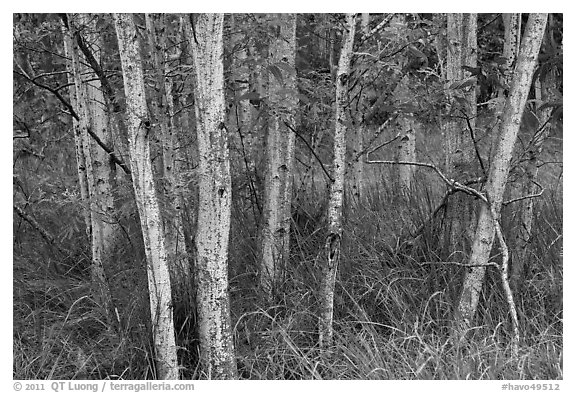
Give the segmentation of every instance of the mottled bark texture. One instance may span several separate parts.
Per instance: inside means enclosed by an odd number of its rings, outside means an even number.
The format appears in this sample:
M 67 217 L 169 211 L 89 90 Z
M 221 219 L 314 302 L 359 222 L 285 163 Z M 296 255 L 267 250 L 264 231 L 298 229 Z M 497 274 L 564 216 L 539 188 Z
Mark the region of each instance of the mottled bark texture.
M 449 177 L 461 182 L 477 177 L 478 165 L 476 158 L 473 139 L 466 118 L 467 116 L 473 128 L 476 109 L 475 83 L 463 88 L 458 85 L 471 78 L 468 71 L 464 71 L 463 66 L 475 66 L 476 52 L 476 24 L 477 14 L 447 14 L 447 50 L 446 77 L 449 85 L 450 113 L 450 120 L 446 122 L 445 138 L 446 158 L 446 172 Z M 446 250 L 447 255 L 459 256 L 469 251 L 473 235 L 475 216 L 475 200 L 464 193 L 457 193 L 450 197 L 446 210 L 448 224 L 444 231 Z
M 513 149 L 518 133 L 540 48 L 547 20 L 547 14 L 530 14 L 521 46 L 516 67 L 512 80 L 510 92 L 504 108 L 497 146 L 490 169 L 486 186 L 486 195 L 498 219 L 502 203 L 502 199 L 508 176 Z M 471 252 L 470 265 L 474 265 L 466 273 L 462 290 L 455 314 L 455 333 L 459 340 L 463 338 L 468 330 L 473 326 L 473 319 L 477 309 L 478 301 L 484 280 L 486 267 L 482 266 L 487 264 L 493 244 L 495 229 L 494 221 L 489 206 L 483 203 L 480 212 Z
M 88 128 L 105 143 L 110 144 L 112 139 L 109 127 L 109 118 L 105 107 L 101 104 L 103 100 L 99 81 L 81 59 L 76 43 L 66 33 L 67 48 L 70 52 L 75 91 L 75 97 L 70 101 L 75 103 L 79 120 L 79 141 L 82 147 L 85 168 L 86 182 L 89 206 L 92 262 L 91 269 L 92 281 L 95 288 L 95 299 L 103 308 L 109 321 L 114 323 L 115 319 L 113 303 L 105 267 L 110 266 L 115 239 L 116 228 L 114 216 L 114 207 L 113 188 L 115 171 L 114 166 L 108 155 L 88 134 Z M 69 26 L 74 34 L 76 24 L 88 27 L 91 17 L 85 14 L 68 16 Z
M 187 289 L 190 285 L 190 266 L 185 245 L 182 213 L 183 209 L 183 200 L 179 167 L 178 162 L 178 137 L 174 122 L 174 98 L 172 92 L 172 80 L 168 77 L 169 71 L 169 53 L 166 42 L 168 25 L 165 14 L 146 14 L 145 18 L 154 73 L 155 94 L 152 98 L 155 121 L 159 126 L 162 148 L 163 175 L 162 180 L 164 204 L 163 215 L 163 220 L 166 239 L 166 247 L 171 277 L 172 286 L 176 296 L 181 297 L 183 293 L 188 293 Z
M 526 269 L 529 259 L 528 248 L 532 238 L 532 230 L 534 219 L 535 206 L 538 202 L 538 198 L 529 198 L 520 201 L 519 216 L 519 224 L 514 237 L 514 251 L 511 261 L 510 284 L 514 293 L 518 293 L 522 288 Z M 553 109 L 550 105 L 538 110 L 539 125 L 528 149 L 525 171 L 525 177 L 521 186 L 522 196 L 537 195 L 541 190 L 537 180 L 539 163 L 540 165 L 544 141 L 548 138 L 550 131 L 550 119 Z M 539 79 L 535 81 L 534 86 L 536 105 L 541 106 L 555 99 L 554 95 L 556 75 L 551 71 L 547 74 L 541 74 Z
M 152 127 L 147 109 L 144 79 L 139 40 L 132 14 L 114 14 L 115 25 L 117 34 L 126 98 L 126 114 L 129 133 L 129 149 L 133 183 L 140 220 L 147 263 L 148 282 L 154 346 L 156 354 L 156 372 L 159 379 L 179 379 L 171 296 L 171 286 L 163 226 L 153 175 L 150 151 L 149 135 Z
M 342 208 L 344 193 L 344 178 L 346 166 L 346 136 L 348 120 L 347 108 L 348 100 L 348 89 L 353 45 L 356 28 L 356 14 L 346 14 L 346 20 L 344 25 L 343 42 L 337 70 L 336 85 L 336 101 L 334 117 L 335 122 L 333 167 L 332 182 L 330 190 L 328 213 L 328 233 L 325 244 L 325 254 L 323 264 L 323 271 L 319 297 L 320 310 L 319 335 L 319 342 L 322 347 L 328 347 L 332 344 L 333 336 L 334 295 L 336 275 L 340 258 L 342 235 Z
M 398 118 L 400 139 L 396 156 L 397 161 L 412 162 L 416 162 L 416 121 L 412 112 L 405 112 L 400 114 Z M 398 188 L 401 193 L 405 195 L 410 191 L 415 167 L 411 165 L 398 165 Z M 410 82 L 410 75 L 406 74 L 399 83 L 395 91 L 395 98 L 399 106 L 405 106 L 410 105 L 413 98 L 409 88 Z
M 266 166 L 264 186 L 263 212 L 260 237 L 260 286 L 270 298 L 278 285 L 282 282 L 286 264 L 289 258 L 289 247 L 291 216 L 292 188 L 294 164 L 295 135 L 289 127 L 294 127 L 297 100 L 295 60 L 296 48 L 296 14 L 279 14 L 279 25 L 272 34 L 269 50 L 270 67 L 274 67 L 273 76 L 269 77 L 268 91 L 269 113 L 266 146 Z
M 198 224 L 196 239 L 196 249 L 197 255 L 195 276 L 196 280 L 201 363 L 207 379 L 237 379 L 237 370 L 231 326 L 228 286 L 228 252 L 231 210 L 231 184 L 228 137 L 225 125 L 223 50 L 223 14 L 198 14 L 195 18 L 195 27 L 194 38 L 191 42 L 194 65 L 194 75 L 196 124 L 199 158 L 199 201 Z

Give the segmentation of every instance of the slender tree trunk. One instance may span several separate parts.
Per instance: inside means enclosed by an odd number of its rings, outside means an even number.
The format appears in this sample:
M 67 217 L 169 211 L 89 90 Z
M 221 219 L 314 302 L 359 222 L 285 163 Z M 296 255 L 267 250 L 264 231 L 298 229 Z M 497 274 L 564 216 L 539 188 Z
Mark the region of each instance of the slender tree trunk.
M 546 24 L 547 14 L 530 14 L 512 81 L 510 92 L 505 106 L 500 129 L 497 147 L 488 177 L 486 188 L 486 196 L 496 214 L 500 214 L 502 199 L 508 176 L 513 149 L 519 129 L 543 36 Z M 487 264 L 493 244 L 495 229 L 494 221 L 489 207 L 483 204 L 480 212 L 470 259 L 471 268 L 466 274 L 461 294 L 455 314 L 455 332 L 461 340 L 472 325 L 484 279 L 486 267 L 482 266 Z
M 107 114 L 98 104 L 99 97 L 95 86 L 85 81 L 82 76 L 90 78 L 89 72 L 81 63 L 77 46 L 74 42 L 70 42 L 70 49 L 76 94 L 77 113 L 80 118 L 81 139 L 85 161 L 91 226 L 92 273 L 92 281 L 95 286 L 97 300 L 105 311 L 107 318 L 112 324 L 115 320 L 113 303 L 105 267 L 111 263 L 111 253 L 114 242 L 115 228 L 113 222 L 114 202 L 112 192 L 113 173 L 108 155 L 99 147 L 87 133 L 88 127 L 100 138 L 108 142 L 111 138 L 107 130 Z M 86 22 L 88 18 L 83 15 L 79 15 L 80 23 Z M 90 82 L 97 84 L 97 80 Z
M 521 14 L 517 13 L 503 13 L 502 16 L 504 27 L 504 37 L 503 56 L 505 60 L 504 67 L 503 78 L 501 82 L 504 87 L 501 87 L 498 91 L 498 98 L 500 103 L 497 109 L 499 120 L 501 121 L 507 94 L 511 84 L 514 71 L 514 66 L 517 59 L 521 37 Z M 491 143 L 490 156 L 491 160 L 496 150 L 496 146 L 498 139 L 497 133 L 493 133 L 491 136 Z
M 451 118 L 446 125 L 446 172 L 450 177 L 459 181 L 463 181 L 476 176 L 475 156 L 473 143 L 467 123 L 461 117 L 466 116 L 470 117 L 470 113 L 475 113 L 476 107 L 475 94 L 452 88 L 449 94 L 452 108 L 450 114 Z M 447 14 L 447 38 L 448 38 L 446 74 L 448 82 L 452 85 L 465 79 L 462 66 L 470 60 L 476 52 L 474 39 L 475 33 L 468 30 L 475 27 L 475 14 L 466 15 L 462 14 Z M 463 193 L 455 193 L 450 199 L 446 211 L 448 226 L 445 236 L 446 247 L 448 255 L 458 255 L 454 251 L 468 251 L 473 235 L 473 226 L 475 205 L 473 198 Z M 458 95 L 468 101 L 466 107 L 456 107 Z M 468 87 L 470 91 L 475 87 Z
M 272 110 L 269 116 L 269 124 L 266 145 L 266 157 L 267 169 L 265 173 L 264 186 L 263 217 L 260 236 L 261 242 L 261 256 L 260 285 L 270 299 L 277 286 L 281 282 L 289 256 L 289 247 L 295 140 L 295 135 L 286 124 L 295 128 L 295 113 L 297 104 L 295 59 L 296 47 L 296 14 L 280 14 L 279 19 L 280 26 L 270 45 L 270 59 L 271 67 L 275 67 L 283 76 L 282 81 L 276 76 L 270 78 L 268 90 L 269 105 Z
M 199 201 L 198 228 L 196 238 L 197 257 L 195 274 L 198 294 L 197 300 L 200 336 L 201 357 L 203 366 L 209 379 L 237 379 L 237 369 L 235 359 L 229 306 L 228 283 L 228 249 L 231 213 L 231 183 L 228 141 L 228 136 L 225 127 L 224 80 L 223 63 L 223 14 L 198 14 L 195 23 L 195 39 L 191 40 L 194 63 L 195 101 L 199 156 Z
M 356 27 L 356 14 L 346 14 L 346 21 L 342 47 L 337 71 L 336 86 L 336 97 L 335 120 L 333 179 L 330 190 L 328 212 L 329 228 L 325 246 L 326 257 L 324 265 L 319 297 L 320 309 L 319 340 L 320 345 L 325 348 L 331 345 L 333 337 L 333 324 L 334 296 L 336 275 L 340 258 L 342 234 L 342 206 L 344 194 L 344 177 L 346 166 L 345 160 L 346 154 L 346 136 L 348 119 L 346 107 L 348 103 L 348 86 L 354 38 Z
M 258 134 L 255 128 L 256 111 L 250 100 L 246 99 L 246 95 L 252 92 L 253 79 L 251 73 L 255 69 L 247 62 L 250 47 L 254 53 L 252 40 L 249 35 L 240 32 L 242 28 L 246 29 L 243 15 L 231 14 L 230 19 L 231 36 L 230 45 L 233 50 L 230 70 L 232 74 L 231 88 L 234 92 L 234 104 L 230 112 L 230 123 L 231 139 L 234 143 L 238 152 L 238 167 L 244 169 L 246 179 L 248 186 L 249 197 L 251 201 L 255 222 L 258 220 L 261 207 L 259 201 L 256 180 L 257 169 L 256 162 L 257 153 L 256 144 Z M 234 157 L 230 159 L 234 162 Z
M 171 287 L 164 233 L 154 181 L 150 153 L 149 134 L 152 128 L 147 109 L 142 62 L 140 55 L 140 44 L 132 14 L 114 14 L 115 24 L 117 35 L 125 88 L 128 126 L 130 155 L 133 183 L 140 219 L 148 268 L 148 282 L 154 343 L 156 354 L 156 368 L 159 379 L 178 379 L 178 367 L 171 299 Z
M 87 241 L 91 244 L 92 238 L 92 226 L 90 217 L 89 202 L 89 195 L 86 171 L 86 160 L 83 147 L 82 122 L 72 118 L 75 146 L 76 160 L 80 194 L 82 205 L 82 212 L 86 228 Z M 67 76 L 68 84 L 70 85 L 69 90 L 70 103 L 76 112 L 80 113 L 78 105 L 78 100 L 75 79 L 76 74 L 72 63 L 72 52 L 75 47 L 69 29 L 62 25 L 62 30 L 64 41 L 64 53 L 67 59 L 66 66 L 68 72 Z
M 362 13 L 361 16 L 361 25 L 362 33 L 365 37 L 368 34 L 370 29 L 369 28 L 370 14 L 368 13 Z
M 350 174 L 349 179 L 349 194 L 356 203 L 361 203 L 366 196 L 366 192 L 365 181 L 366 183 L 364 161 L 365 157 L 360 155 L 364 148 L 364 136 L 366 133 L 366 126 L 360 119 L 350 131 L 350 135 L 348 139 L 350 146 L 350 153 L 351 153 L 349 169 Z
M 182 213 L 183 202 L 180 187 L 180 175 L 177 164 L 178 156 L 177 148 L 178 140 L 176 129 L 174 125 L 174 99 L 172 93 L 172 82 L 167 76 L 169 71 L 168 66 L 168 51 L 166 43 L 166 34 L 167 22 L 165 14 L 146 14 L 145 17 L 153 65 L 155 70 L 155 84 L 158 92 L 154 98 L 155 116 L 161 130 L 163 173 L 163 193 L 166 201 L 163 215 L 167 254 L 171 275 L 172 286 L 179 291 L 184 291 L 189 284 L 190 276 L 189 263 L 185 246 Z
M 416 122 L 412 113 L 402 113 L 399 117 L 398 121 L 400 125 L 400 132 L 401 138 L 398 147 L 397 157 L 398 161 L 403 161 L 412 162 L 416 161 Z M 398 165 L 398 188 L 402 195 L 407 195 L 411 188 L 414 171 L 414 166 L 410 165 Z M 395 96 L 400 104 L 405 104 L 410 103 L 413 99 L 409 89 L 410 79 L 410 75 L 406 74 L 398 85 L 395 91 Z
M 520 224 L 515 236 L 514 243 L 515 252 L 512 258 L 510 282 L 513 292 L 517 293 L 521 290 L 524 276 L 525 267 L 528 260 L 528 247 L 530 243 L 532 235 L 532 230 L 536 200 L 533 197 L 520 202 Z M 532 146 L 529 147 L 528 158 L 526 169 L 526 177 L 523 189 L 524 196 L 537 194 L 540 190 L 537 183 L 538 169 L 538 162 L 541 155 L 543 142 L 547 139 L 550 129 L 550 125 L 548 122 L 552 112 L 552 107 L 547 107 L 539 112 L 539 127 L 537 133 L 533 139 Z M 553 88 L 555 79 L 555 75 L 551 73 L 547 75 L 541 75 L 541 79 L 536 80 L 534 84 L 536 102 L 540 105 L 551 100 L 553 96 L 551 92 Z
M 116 169 L 115 165 L 109 156 L 93 139 L 86 135 L 89 145 L 91 164 L 93 172 L 93 185 L 89 184 L 94 190 L 94 213 L 93 228 L 93 255 L 100 258 L 105 271 L 110 269 L 118 226 L 115 215 L 114 194 Z M 90 126 L 93 133 L 106 145 L 113 148 L 112 122 L 105 104 L 106 101 L 100 81 L 92 69 L 86 67 L 81 70 L 83 77 L 91 81 L 85 82 L 87 104 L 90 120 Z M 93 42 L 98 46 L 102 47 L 101 37 L 96 33 L 96 19 L 89 14 L 79 14 L 80 23 L 87 25 L 90 31 L 86 36 L 88 42 Z M 101 54 L 99 50 L 93 50 L 94 57 L 101 65 Z

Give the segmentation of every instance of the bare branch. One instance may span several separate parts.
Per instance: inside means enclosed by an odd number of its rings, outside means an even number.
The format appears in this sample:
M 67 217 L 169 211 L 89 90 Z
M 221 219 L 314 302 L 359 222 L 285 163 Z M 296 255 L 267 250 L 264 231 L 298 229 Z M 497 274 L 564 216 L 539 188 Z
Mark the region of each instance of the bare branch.
M 391 121 L 395 120 L 398 116 L 397 112 L 396 114 L 395 114 L 391 117 L 387 119 L 384 123 L 379 126 L 365 148 L 360 152 L 358 154 L 355 158 L 356 160 L 358 159 L 367 152 L 370 148 L 370 147 L 374 142 L 382 133 L 386 128 Z M 370 152 L 372 152 L 378 149 L 375 149 Z M 382 145 L 378 148 L 383 147 Z
M 436 264 L 449 265 L 453 265 L 470 268 L 471 267 L 490 267 L 488 266 L 494 267 L 500 270 L 501 266 L 498 264 L 494 262 L 489 262 L 485 264 L 475 264 L 475 265 L 464 263 L 456 262 L 442 261 L 439 261 L 435 262 L 423 262 L 419 264 L 422 265 L 431 265 Z
M 486 203 L 488 203 L 486 196 L 477 190 L 457 181 L 452 179 L 448 179 L 438 167 L 432 164 L 416 162 L 400 161 L 376 160 L 367 160 L 366 163 L 371 164 L 379 164 L 402 165 L 411 165 L 425 167 L 429 168 L 434 170 L 448 186 L 455 189 L 455 190 L 464 192 L 470 195 L 475 196 L 480 199 Z
M 284 121 L 284 124 L 301 139 L 312 153 L 316 159 L 319 163 L 322 169 L 328 178 L 331 182 L 334 182 L 334 180 L 330 175 L 322 162 L 316 153 L 305 138 L 302 137 L 288 122 Z
M 14 61 L 17 66 L 20 70 L 20 72 L 14 70 L 13 72 L 23 77 L 35 85 L 50 92 L 55 95 L 58 100 L 67 108 L 72 116 L 78 121 L 79 118 L 71 104 L 55 89 L 49 86 L 39 82 L 34 78 L 28 75 L 16 61 Z
M 503 206 L 507 206 L 509 204 L 524 200 L 526 199 L 535 198 L 542 196 L 545 189 L 543 188 L 541 188 L 540 192 L 536 194 L 533 194 L 527 195 L 509 200 L 502 203 Z
M 392 13 L 386 16 L 381 22 L 360 39 L 357 45 L 357 47 L 359 47 L 365 42 L 372 37 L 378 32 L 384 28 L 393 18 L 396 14 Z
M 54 247 L 61 253 L 67 256 L 70 256 L 70 253 L 59 246 L 56 242 L 55 238 L 45 229 L 38 223 L 35 218 L 31 216 L 18 206 L 13 204 L 13 208 L 19 216 L 30 224 L 34 229 L 40 233 L 40 234 L 49 245 Z
M 93 132 L 90 127 L 86 127 L 86 131 L 102 149 L 107 153 L 108 153 L 113 162 L 123 169 L 124 172 L 129 175 L 131 174 L 131 171 L 125 163 L 116 155 L 114 151 L 103 142 L 98 136 L 98 135 Z

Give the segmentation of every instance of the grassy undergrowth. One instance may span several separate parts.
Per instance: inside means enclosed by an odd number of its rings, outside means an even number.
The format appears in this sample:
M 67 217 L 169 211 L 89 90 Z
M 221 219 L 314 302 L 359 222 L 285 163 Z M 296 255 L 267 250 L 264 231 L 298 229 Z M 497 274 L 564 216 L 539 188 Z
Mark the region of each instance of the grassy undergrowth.
M 325 223 L 320 210 L 324 208 L 325 193 L 307 194 L 297 208 L 305 219 L 295 220 L 291 260 L 285 280 L 272 305 L 264 303 L 256 290 L 256 231 L 252 216 L 241 202 L 235 201 L 230 256 L 230 286 L 232 319 L 240 377 L 246 379 L 558 379 L 562 378 L 562 228 L 562 190 L 548 190 L 537 204 L 534 236 L 530 245 L 528 267 L 522 292 L 515 294 L 522 337 L 519 358 L 511 358 L 509 317 L 497 271 L 488 271 L 477 317 L 477 327 L 471 331 L 468 343 L 456 348 L 448 338 L 454 303 L 462 281 L 463 269 L 441 264 L 445 257 L 440 240 L 442 213 L 428 223 L 429 215 L 440 199 L 436 191 L 417 185 L 408 198 L 399 198 L 391 187 L 383 183 L 370 189 L 367 200 L 360 205 L 348 204 L 342 257 L 335 297 L 335 334 L 333 347 L 324 351 L 317 346 L 317 298 Z M 105 378 L 148 379 L 155 377 L 151 346 L 146 279 L 137 226 L 133 220 L 124 226 L 133 246 L 118 250 L 114 272 L 109 272 L 119 318 L 114 329 L 91 298 L 86 245 L 70 239 L 66 244 L 74 257 L 64 257 L 47 248 L 37 234 L 25 226 L 16 228 L 14 267 L 14 379 L 101 379 Z M 194 313 L 190 303 L 181 300 L 174 308 L 183 378 L 203 378 L 197 368 L 197 346 Z M 505 211 L 504 232 L 508 239 L 513 238 L 517 224 L 512 206 Z M 422 235 L 415 240 L 405 236 L 406 228 L 413 229 L 426 222 Z M 45 219 L 54 222 L 65 219 L 52 216 Z M 53 268 L 55 260 L 59 265 L 58 272 Z M 416 184 L 429 184 L 421 178 Z

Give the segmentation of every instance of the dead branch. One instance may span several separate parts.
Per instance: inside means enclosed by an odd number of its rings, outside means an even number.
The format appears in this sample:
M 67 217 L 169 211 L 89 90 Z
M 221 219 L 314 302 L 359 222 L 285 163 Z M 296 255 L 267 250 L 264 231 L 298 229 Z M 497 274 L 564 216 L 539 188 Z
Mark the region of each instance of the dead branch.
M 98 136 L 98 135 L 93 132 L 90 127 L 86 127 L 86 131 L 102 149 L 109 155 L 113 162 L 123 169 L 126 174 L 131 175 L 131 171 L 125 163 L 116 155 L 114 151 L 103 142 Z
M 35 230 L 39 232 L 42 237 L 50 246 L 52 246 L 61 253 L 66 256 L 70 256 L 70 252 L 66 251 L 57 244 L 55 238 L 45 229 L 37 222 L 35 218 L 31 216 L 20 208 L 19 206 L 13 204 L 13 208 L 19 216 L 30 224 Z
M 312 153 L 316 159 L 319 163 L 322 169 L 328 178 L 331 182 L 334 182 L 334 180 L 330 175 L 322 162 L 314 150 L 310 145 L 307 140 L 296 131 L 288 122 L 284 121 L 284 123 L 291 131 L 295 133 L 295 135 L 301 139 Z
M 513 203 L 527 199 L 536 198 L 542 196 L 545 190 L 543 187 L 540 192 L 536 194 L 533 194 L 527 195 L 509 200 L 502 203 L 503 206 L 507 206 L 509 204 Z
M 359 47 L 365 42 L 372 37 L 378 32 L 384 28 L 393 18 L 396 14 L 392 13 L 386 16 L 381 22 L 360 39 L 357 45 L 357 47 Z
M 371 148 L 370 147 L 374 142 L 382 133 L 386 128 L 391 121 L 395 120 L 398 116 L 397 112 L 396 114 L 395 114 L 391 117 L 387 119 L 384 123 L 379 126 L 365 148 L 360 152 L 359 152 L 355 158 L 355 160 L 358 160 L 361 156 L 365 154 L 369 154 L 380 148 L 384 146 L 385 145 L 382 145 L 375 149 L 369 152 L 367 151 Z M 398 134 L 397 137 L 399 136 Z M 392 142 L 391 140 L 390 143 Z
M 501 267 L 500 265 L 494 262 L 488 262 L 485 264 L 469 264 L 456 262 L 442 261 L 438 261 L 436 262 L 423 262 L 419 264 L 422 265 L 429 265 L 436 264 L 449 265 L 453 265 L 470 268 L 471 267 L 494 267 L 498 269 L 502 268 Z

